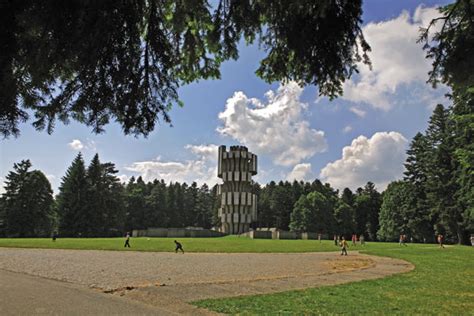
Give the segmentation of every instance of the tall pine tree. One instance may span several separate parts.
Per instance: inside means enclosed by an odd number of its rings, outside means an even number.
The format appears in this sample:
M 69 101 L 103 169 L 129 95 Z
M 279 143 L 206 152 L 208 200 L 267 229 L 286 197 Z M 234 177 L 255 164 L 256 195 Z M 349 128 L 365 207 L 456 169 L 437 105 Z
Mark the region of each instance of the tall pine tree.
M 428 140 L 430 157 L 428 161 L 427 185 L 426 187 L 428 204 L 431 210 L 432 220 L 435 224 L 436 233 L 441 233 L 447 236 L 447 238 L 461 243 L 463 238 L 462 219 L 461 213 L 456 202 L 455 195 L 458 190 L 455 175 L 457 167 L 457 163 L 454 158 L 454 152 L 455 150 L 453 138 L 454 129 L 450 117 L 450 111 L 438 104 L 430 118 L 429 125 L 426 134 Z
M 59 218 L 59 233 L 63 236 L 77 237 L 82 235 L 89 225 L 89 210 L 87 205 L 88 201 L 88 184 L 86 178 L 86 171 L 84 161 L 81 153 L 78 153 L 71 165 L 67 170 L 59 187 L 59 192 L 57 199 Z
M 41 171 L 37 170 L 30 171 L 31 163 L 29 160 L 24 160 L 19 163 L 15 163 L 13 169 L 6 177 L 5 193 L 3 195 L 3 206 L 5 209 L 6 235 L 14 237 L 42 237 L 49 236 L 54 229 L 54 225 L 56 217 L 54 206 L 53 194 L 50 183 L 46 177 Z

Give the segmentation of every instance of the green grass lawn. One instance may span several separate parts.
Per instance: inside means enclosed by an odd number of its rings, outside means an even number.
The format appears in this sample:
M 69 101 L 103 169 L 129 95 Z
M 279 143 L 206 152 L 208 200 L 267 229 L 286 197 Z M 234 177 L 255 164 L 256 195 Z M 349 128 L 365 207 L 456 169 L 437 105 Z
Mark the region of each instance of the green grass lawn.
M 460 246 L 449 246 L 443 250 L 432 244 L 410 244 L 406 247 L 401 247 L 396 243 L 369 243 L 364 247 L 357 246 L 356 249 L 368 254 L 392 257 L 407 260 L 416 266 L 414 271 L 377 280 L 357 282 L 348 284 L 274 294 L 201 301 L 193 303 L 201 307 L 228 314 L 295 314 L 299 315 L 316 314 L 344 314 L 367 315 L 377 314 L 422 315 L 474 315 L 474 247 Z M 223 237 L 221 238 L 176 238 L 182 243 L 186 252 L 303 252 L 334 251 L 338 250 L 331 241 L 281 240 L 254 240 L 247 238 Z M 174 251 L 174 238 L 131 238 L 132 248 L 123 249 L 124 238 L 59 238 L 55 243 L 48 239 L 0 239 L 0 247 L 53 248 L 140 251 L 154 251 L 167 252 Z
M 330 251 L 334 251 L 338 249 L 332 242 L 326 241 L 319 242 L 314 240 L 269 240 L 259 239 L 255 240 L 245 237 L 228 236 L 217 238 L 132 238 L 130 239 L 131 248 L 123 248 L 125 238 L 59 238 L 54 242 L 49 238 L 0 238 L 0 247 L 39 248 L 74 249 L 110 250 L 127 251 L 137 251 L 174 252 L 175 245 L 173 241 L 176 239 L 182 243 L 183 247 L 186 252 L 217 252 L 234 253 L 243 252 L 262 253 L 269 252 L 273 253 Z

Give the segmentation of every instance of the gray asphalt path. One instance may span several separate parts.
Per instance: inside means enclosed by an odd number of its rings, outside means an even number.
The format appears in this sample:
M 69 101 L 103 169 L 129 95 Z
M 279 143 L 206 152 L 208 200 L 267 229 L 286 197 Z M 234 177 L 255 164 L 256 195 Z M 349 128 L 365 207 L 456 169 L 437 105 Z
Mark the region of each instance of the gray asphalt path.
M 0 270 L 0 315 L 4 316 L 15 315 L 171 315 L 170 311 L 166 311 L 127 299 L 102 293 L 94 290 L 68 283 Z

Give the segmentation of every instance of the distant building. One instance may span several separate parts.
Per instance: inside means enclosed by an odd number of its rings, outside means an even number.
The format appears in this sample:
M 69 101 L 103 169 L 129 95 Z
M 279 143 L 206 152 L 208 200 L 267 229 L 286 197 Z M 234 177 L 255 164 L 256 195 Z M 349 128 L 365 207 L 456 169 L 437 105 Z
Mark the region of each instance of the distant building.
M 230 146 L 230 151 L 226 152 L 226 146 L 220 146 L 218 153 L 218 177 L 222 179 L 224 183 L 218 187 L 218 193 L 221 199 L 221 206 L 218 213 L 220 220 L 220 231 L 227 234 L 241 234 L 249 231 L 251 223 L 257 220 L 257 196 L 252 193 L 251 177 L 257 174 L 257 155 L 249 152 L 247 148 L 243 146 Z

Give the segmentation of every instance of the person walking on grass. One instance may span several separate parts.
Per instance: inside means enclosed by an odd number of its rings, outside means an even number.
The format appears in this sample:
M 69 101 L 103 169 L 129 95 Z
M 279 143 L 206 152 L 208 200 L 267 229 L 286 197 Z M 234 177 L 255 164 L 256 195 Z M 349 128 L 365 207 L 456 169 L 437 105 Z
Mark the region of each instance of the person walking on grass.
M 338 238 L 336 234 L 334 236 L 334 243 L 336 247 L 338 244 Z
M 130 233 L 128 232 L 127 231 L 126 238 L 125 242 L 124 247 L 126 247 L 130 248 Z
M 184 255 L 184 251 L 182 245 L 182 244 L 175 240 L 174 239 L 175 246 L 176 244 L 175 253 L 177 253 L 179 249 L 180 251 L 181 249 L 181 251 Z
M 440 248 L 444 248 L 443 241 L 443 237 L 445 237 L 441 234 L 439 234 L 437 238 L 437 240 L 439 244 Z
M 361 234 L 359 238 L 361 246 L 364 245 L 365 245 L 365 238 L 363 234 L 362 235 Z
M 344 236 L 343 235 L 340 243 L 341 249 L 341 255 L 346 255 L 347 257 L 347 249 L 348 245 L 347 241 L 346 241 Z
M 406 241 L 406 236 L 405 234 L 401 234 L 399 238 L 399 245 L 402 246 L 402 245 L 407 246 Z

